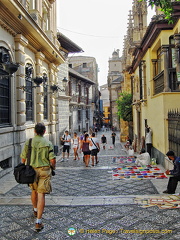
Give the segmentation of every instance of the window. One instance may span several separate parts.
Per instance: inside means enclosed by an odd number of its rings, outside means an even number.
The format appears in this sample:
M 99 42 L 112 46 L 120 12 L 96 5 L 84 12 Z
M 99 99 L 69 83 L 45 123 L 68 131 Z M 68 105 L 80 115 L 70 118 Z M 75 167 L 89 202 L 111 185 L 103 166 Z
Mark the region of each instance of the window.
M 179 87 L 180 83 L 179 73 L 177 72 L 176 71 L 176 67 L 178 59 L 179 51 L 179 49 L 176 49 L 175 46 L 174 36 L 170 36 L 169 41 L 169 85 L 172 91 L 179 91 Z
M 162 69 L 162 64 L 163 61 L 162 56 L 163 58 L 162 54 L 161 49 L 160 47 L 157 51 L 157 74 L 161 73 Z
M 87 68 L 87 63 L 83 63 L 83 68 Z
M 82 92 L 81 91 L 81 85 L 79 83 L 78 88 L 78 96 L 79 94 L 78 99 L 78 103 L 82 102 L 81 101 Z
M 9 125 L 11 123 L 10 116 L 11 109 L 10 108 L 10 77 L 5 76 L 0 79 L 0 126 Z
M 89 119 L 89 113 L 87 109 L 86 112 L 86 119 Z
M 81 110 L 78 110 L 78 120 L 80 123 L 81 119 Z
M 170 55 L 169 53 L 170 60 L 169 65 L 170 68 L 176 68 L 176 57 L 175 42 L 173 37 L 172 35 L 169 39 L 169 51 Z
M 72 68 L 72 64 L 69 64 L 69 67 Z
M 70 78 L 70 81 L 68 83 L 69 87 L 68 85 L 69 92 L 69 96 L 72 96 L 72 82 Z
M 11 114 L 11 107 L 10 109 L 11 103 L 11 95 L 10 76 L 6 75 L 4 75 L 3 68 L 2 64 L 10 62 L 10 57 L 9 53 L 7 49 L 3 47 L 0 47 L 0 75 L 1 73 L 0 82 L 0 127 L 3 127 L 7 125 L 10 125 L 11 121 L 11 117 L 10 112 Z
M 26 86 L 28 90 L 27 92 L 26 90 L 26 121 L 33 121 L 34 117 L 33 110 L 34 112 L 33 103 L 33 87 L 32 89 L 33 85 L 32 80 L 33 68 L 31 64 L 26 64 L 25 73 L 25 78 Z

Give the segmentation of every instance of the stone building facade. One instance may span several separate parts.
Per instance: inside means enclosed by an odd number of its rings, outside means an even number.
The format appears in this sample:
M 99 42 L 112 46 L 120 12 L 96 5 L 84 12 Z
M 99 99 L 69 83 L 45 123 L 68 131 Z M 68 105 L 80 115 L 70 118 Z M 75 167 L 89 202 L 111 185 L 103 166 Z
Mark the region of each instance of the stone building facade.
M 98 66 L 95 58 L 94 57 L 86 56 L 73 56 L 69 58 L 69 64 L 70 68 L 71 68 L 85 77 L 89 79 L 94 83 L 91 87 L 92 90 L 89 91 L 92 92 L 92 96 L 91 100 L 92 108 L 93 121 L 93 125 L 100 125 L 101 119 L 101 118 L 99 115 L 99 107 L 100 93 L 98 87 L 99 87 L 98 80 Z
M 20 162 L 20 153 L 26 139 L 34 136 L 34 127 L 37 122 L 44 122 L 46 129 L 45 137 L 50 140 L 55 145 L 59 145 L 59 136 L 61 131 L 70 126 L 65 124 L 69 121 L 69 104 L 68 85 L 64 88 L 62 85 L 64 78 L 68 79 L 68 69 L 67 56 L 69 52 L 80 52 L 83 50 L 64 36 L 58 36 L 57 32 L 56 15 L 56 0 L 41 0 L 37 1 L 21 0 L 1 0 L 0 3 L 0 168 L 1 166 L 0 177 L 13 169 L 15 165 Z M 64 110 L 64 119 L 61 114 Z
M 94 84 L 94 82 L 88 78 L 77 72 L 73 69 L 69 67 L 69 94 L 68 94 L 70 98 L 69 105 L 70 110 L 69 119 L 70 132 L 72 133 L 75 132 L 79 132 L 83 133 L 85 131 L 89 132 L 89 128 L 92 128 L 93 124 L 92 102 L 92 87 Z
M 120 126 L 120 120 L 118 115 L 117 114 L 117 104 L 116 102 L 119 96 L 119 92 L 120 94 L 122 92 L 122 88 L 121 84 L 123 83 L 122 62 L 122 60 L 120 56 L 119 55 L 119 48 L 112 53 L 112 58 L 109 59 L 108 64 L 109 62 L 108 79 L 108 87 L 109 93 L 110 111 L 110 125 L 114 127 L 115 129 L 119 130 Z
M 109 126 L 110 122 L 110 106 L 109 95 L 108 84 L 103 84 L 105 85 L 101 85 L 100 88 L 101 95 L 100 99 L 102 100 L 103 110 L 103 125 Z

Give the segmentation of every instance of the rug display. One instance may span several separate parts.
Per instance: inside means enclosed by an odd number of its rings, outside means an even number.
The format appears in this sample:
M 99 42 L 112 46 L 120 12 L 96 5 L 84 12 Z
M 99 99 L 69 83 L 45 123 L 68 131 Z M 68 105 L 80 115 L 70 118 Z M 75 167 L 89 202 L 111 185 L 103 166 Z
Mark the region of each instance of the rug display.
M 135 163 L 135 158 L 132 156 L 120 156 L 116 157 L 112 157 L 112 162 L 115 163 L 128 164 Z
M 161 169 L 155 166 L 148 165 L 146 166 L 125 166 L 117 167 L 112 169 L 112 176 L 113 180 L 130 179 L 135 179 L 139 180 L 144 179 L 163 179 L 168 177 L 163 173 Z
M 161 209 L 169 209 L 180 208 L 180 196 L 178 195 L 168 195 L 170 196 L 166 196 L 146 197 L 139 197 L 135 198 L 134 202 L 143 206 L 140 207 L 145 208 L 154 206 L 158 206 Z

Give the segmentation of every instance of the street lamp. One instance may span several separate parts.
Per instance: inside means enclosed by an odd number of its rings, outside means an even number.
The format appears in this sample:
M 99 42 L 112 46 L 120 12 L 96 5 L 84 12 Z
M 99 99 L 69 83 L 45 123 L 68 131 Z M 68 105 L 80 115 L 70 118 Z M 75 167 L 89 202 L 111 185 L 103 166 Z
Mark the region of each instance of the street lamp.
M 45 88 L 46 86 L 46 91 L 42 92 L 41 93 L 42 96 L 47 96 L 49 94 L 53 94 L 59 92 L 57 91 L 65 92 L 66 85 L 68 81 L 65 76 L 62 81 L 63 89 L 62 89 L 57 85 L 56 84 L 50 85 L 50 86 L 46 84 L 47 80 L 46 81 L 43 75 L 43 81 L 44 79 L 43 84 Z M 47 88 L 47 87 L 49 86 L 50 90 L 48 93 Z

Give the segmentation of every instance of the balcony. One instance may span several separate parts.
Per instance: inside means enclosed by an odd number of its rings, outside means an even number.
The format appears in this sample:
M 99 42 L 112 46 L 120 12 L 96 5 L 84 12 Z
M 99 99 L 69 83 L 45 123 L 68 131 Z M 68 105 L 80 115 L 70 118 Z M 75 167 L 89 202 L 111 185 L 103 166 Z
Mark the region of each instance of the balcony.
M 70 99 L 70 104 L 76 104 L 85 105 L 83 104 L 87 105 L 91 102 L 87 97 L 83 96 L 72 95 Z
M 72 105 L 77 104 L 77 102 L 78 96 L 74 95 L 72 95 L 70 99 L 70 104 Z
M 164 88 L 164 71 L 162 71 L 162 72 L 155 76 L 153 80 L 154 80 L 154 95 L 158 94 L 163 92 Z

